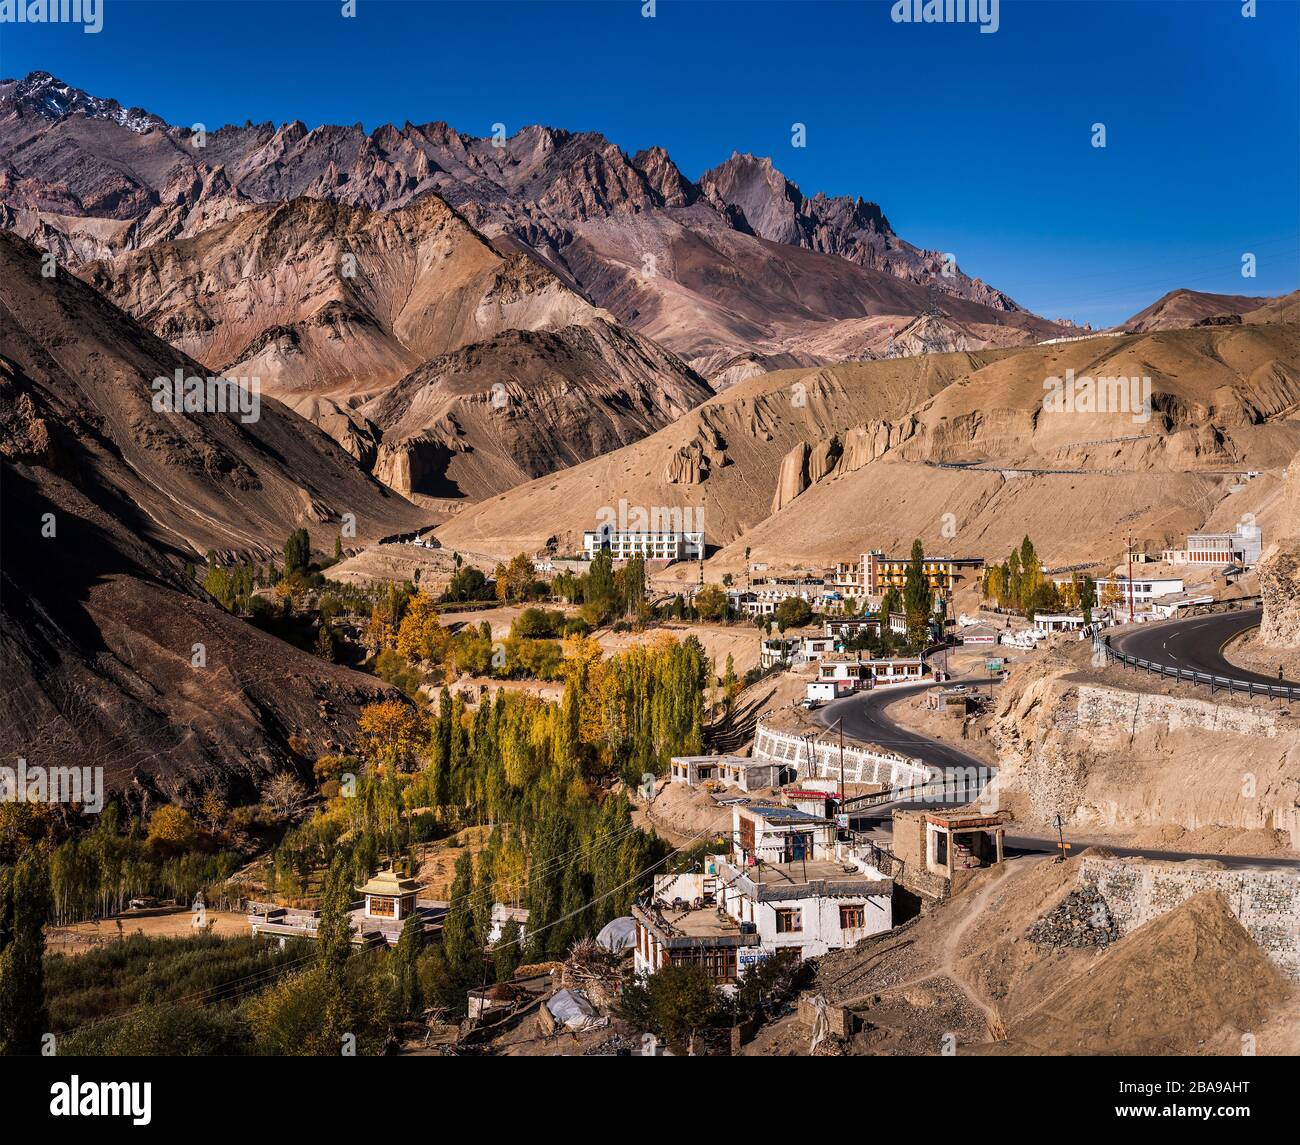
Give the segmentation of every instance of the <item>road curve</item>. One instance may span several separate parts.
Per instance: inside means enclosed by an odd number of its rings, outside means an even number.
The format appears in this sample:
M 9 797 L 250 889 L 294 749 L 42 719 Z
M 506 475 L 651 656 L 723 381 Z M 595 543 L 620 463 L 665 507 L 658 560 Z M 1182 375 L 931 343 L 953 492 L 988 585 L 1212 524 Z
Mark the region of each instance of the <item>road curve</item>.
M 1167 667 L 1225 677 L 1241 682 L 1300 688 L 1300 683 L 1254 672 L 1232 664 L 1222 655 L 1222 649 L 1230 640 L 1259 625 L 1262 615 L 1262 608 L 1247 609 L 1147 624 L 1112 637 L 1111 645 L 1116 651 Z
M 887 709 L 894 703 L 938 685 L 932 679 L 922 683 L 891 686 L 857 694 L 830 702 L 814 712 L 814 720 L 829 730 L 842 718 L 845 737 L 904 755 L 914 756 L 933 766 L 945 769 L 974 767 L 992 769 L 988 762 L 962 750 L 902 727 L 889 717 Z M 978 681 L 972 679 L 945 681 L 945 686 L 965 683 L 973 688 Z

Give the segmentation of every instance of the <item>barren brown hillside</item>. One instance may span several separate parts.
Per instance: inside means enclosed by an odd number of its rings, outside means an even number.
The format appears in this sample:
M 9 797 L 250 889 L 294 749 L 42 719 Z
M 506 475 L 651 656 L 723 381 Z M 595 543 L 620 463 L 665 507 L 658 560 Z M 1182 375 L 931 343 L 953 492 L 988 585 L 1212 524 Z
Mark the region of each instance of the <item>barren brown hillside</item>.
M 1241 317 L 1277 300 L 1254 296 L 1217 294 L 1179 289 L 1166 294 L 1121 324 L 1120 329 L 1136 333 L 1193 326 L 1197 321 L 1234 315 Z
M 0 232 L 0 372 L 11 395 L 6 455 L 16 460 L 33 459 L 67 478 L 144 537 L 195 558 L 209 551 L 276 554 L 293 528 L 308 527 L 319 549 L 332 548 L 346 512 L 354 516 L 358 543 L 430 523 L 430 516 L 370 477 L 334 441 L 275 400 L 262 395 L 255 416 L 216 412 L 159 412 L 153 408 L 153 379 L 205 374 L 201 366 L 143 328 L 80 281 L 61 271 L 57 278 L 42 278 L 40 253 L 12 234 Z
M 438 197 L 430 195 L 409 206 L 384 212 L 307 199 L 251 207 L 190 237 L 152 245 L 82 269 L 83 277 L 167 340 L 216 371 L 262 379 L 262 386 L 321 427 L 398 492 L 438 498 L 480 497 L 631 442 L 661 427 L 710 395 L 710 389 L 669 352 L 610 319 L 525 254 L 504 258 Z
M 1081 854 L 1062 863 L 1024 858 L 981 873 L 961 894 L 941 902 L 906 927 L 818 959 L 808 990 L 854 1012 L 860 1025 L 853 1037 L 827 1047 L 831 1053 L 853 1056 L 969 1054 L 1238 1054 L 1243 1033 L 1254 1034 L 1259 1054 L 1293 1054 L 1298 993 L 1234 917 L 1227 903 L 1215 891 L 1198 894 L 1106 947 L 1053 947 L 1028 940 L 1028 932 L 1078 885 Z M 763 1028 L 742 1053 L 747 1056 L 808 1054 L 811 1030 L 792 1013 Z
M 987 350 L 774 373 L 745 381 L 642 442 L 474 507 L 442 528 L 444 543 L 489 552 L 538 548 L 553 536 L 562 550 L 573 549 L 602 506 L 702 507 L 708 544 L 722 547 L 713 571 L 741 568 L 746 545 L 757 561 L 824 563 L 875 547 L 896 549 L 920 535 L 931 549 L 1000 557 L 1028 531 L 1053 563 L 1106 559 L 1130 532 L 1155 549 L 1197 527 L 1234 498 L 1254 512 L 1265 489 L 1300 446 L 1300 327 L 1293 325 L 1200 328 L 997 351 Z M 1151 377 L 1151 412 L 1046 412 L 1045 380 L 1071 369 L 1078 375 Z M 1245 469 L 1264 474 L 1231 493 Z

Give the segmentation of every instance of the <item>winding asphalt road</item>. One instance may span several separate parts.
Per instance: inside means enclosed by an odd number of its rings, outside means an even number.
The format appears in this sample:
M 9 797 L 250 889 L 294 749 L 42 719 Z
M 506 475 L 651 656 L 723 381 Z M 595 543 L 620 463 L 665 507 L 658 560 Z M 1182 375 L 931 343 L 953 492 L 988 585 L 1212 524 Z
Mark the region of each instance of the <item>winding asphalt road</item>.
M 987 762 L 967 752 L 900 726 L 888 715 L 891 705 L 939 685 L 931 681 L 856 694 L 827 704 L 814 713 L 814 720 L 829 730 L 842 718 L 845 735 L 854 739 L 916 757 L 941 768 L 991 767 Z M 1159 647 L 1158 629 L 1178 626 L 1187 648 L 1179 645 L 1178 654 L 1191 656 L 1199 662 L 1213 663 L 1216 656 L 1227 667 L 1218 650 L 1225 641 L 1259 623 L 1259 609 L 1177 621 L 1170 625 L 1152 625 L 1125 635 L 1125 639 L 1137 636 L 1152 638 Z M 1101 839 L 1091 842 L 1121 857 L 1139 857 L 1165 861 L 1212 860 L 1231 868 L 1300 869 L 1300 859 L 1242 856 L 1122 847 Z M 892 836 L 892 810 L 906 801 L 899 800 L 853 814 L 854 821 L 885 838 Z M 1009 835 L 1003 840 L 1008 854 L 1058 854 L 1056 838 Z M 946 681 L 945 685 L 987 686 L 987 680 L 971 677 Z M 1068 833 L 1074 854 L 1091 844 L 1087 840 Z M 905 805 L 918 808 L 945 806 L 943 801 L 909 801 Z M 1206 629 L 1195 627 L 1200 621 L 1234 621 L 1236 626 L 1215 624 Z M 1230 673 L 1242 680 L 1251 676 L 1234 667 Z M 1154 660 L 1154 655 L 1125 648 L 1131 654 Z M 1199 667 L 1195 670 L 1229 674 L 1215 669 Z M 1173 642 L 1167 635 L 1163 643 Z
M 904 728 L 889 717 L 888 710 L 893 704 L 937 686 L 933 680 L 925 683 L 893 686 L 829 702 L 813 714 L 816 722 L 829 729 L 842 719 L 844 732 L 847 737 L 906 755 L 922 758 L 926 763 L 942 768 L 990 768 L 987 762 L 965 751 Z M 987 687 L 987 680 L 967 678 L 947 681 L 944 686 L 966 685 Z
M 1260 607 L 1144 625 L 1113 637 L 1110 644 L 1116 651 L 1168 667 L 1225 677 L 1242 682 L 1300 687 L 1300 683 L 1250 671 L 1232 664 L 1222 654 L 1223 647 L 1237 636 L 1259 625 L 1262 615 Z

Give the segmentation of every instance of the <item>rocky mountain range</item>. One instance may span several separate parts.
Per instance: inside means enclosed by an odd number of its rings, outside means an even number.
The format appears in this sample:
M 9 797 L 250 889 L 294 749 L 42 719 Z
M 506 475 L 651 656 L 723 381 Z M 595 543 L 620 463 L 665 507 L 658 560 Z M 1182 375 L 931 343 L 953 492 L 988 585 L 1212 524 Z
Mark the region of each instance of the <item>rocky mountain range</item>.
M 388 693 L 378 681 L 308 655 L 216 606 L 186 569 L 210 549 L 220 556 L 272 555 L 292 529 L 307 527 L 317 550 L 331 550 L 349 513 L 357 526 L 349 547 L 428 524 L 428 515 L 365 473 L 333 440 L 271 397 L 262 396 L 256 417 L 246 422 L 239 413 L 155 409 L 151 378 L 204 374 L 201 366 L 141 326 L 66 271 L 44 278 L 40 252 L 11 234 L 0 232 L 0 485 L 4 561 L 0 579 L 0 665 L 5 681 L 0 751 L 40 767 L 93 759 L 111 790 L 130 792 L 134 801 L 193 799 L 206 790 L 251 796 L 271 774 L 350 743 L 360 706 Z
M 711 395 L 711 389 L 675 356 L 601 312 L 539 263 L 519 253 L 502 256 L 435 193 L 387 212 L 306 198 L 271 204 L 242 204 L 227 218 L 184 238 L 160 242 L 77 268 L 85 280 L 159 334 L 215 371 L 261 378 L 263 388 L 326 430 L 368 469 L 403 494 L 458 499 L 487 496 L 652 433 Z
M 505 253 L 525 251 L 598 307 L 681 356 L 707 377 L 733 381 L 741 358 L 761 367 L 898 354 L 890 335 L 924 313 L 961 327 L 954 337 L 992 345 L 1032 342 L 1061 331 L 944 259 L 943 253 L 918 249 L 894 234 L 880 206 L 858 199 L 805 196 L 765 159 L 736 155 L 692 183 L 657 146 L 630 156 L 601 136 L 532 125 L 510 136 L 470 137 L 443 123 L 378 127 L 247 124 L 210 130 L 171 126 L 137 108 L 126 111 L 38 71 L 21 80 L 0 80 L 0 223 L 78 263 L 188 235 L 229 217 L 239 203 L 282 202 L 303 196 L 389 211 L 437 194 Z M 857 324 L 837 338 L 830 332 L 846 321 Z

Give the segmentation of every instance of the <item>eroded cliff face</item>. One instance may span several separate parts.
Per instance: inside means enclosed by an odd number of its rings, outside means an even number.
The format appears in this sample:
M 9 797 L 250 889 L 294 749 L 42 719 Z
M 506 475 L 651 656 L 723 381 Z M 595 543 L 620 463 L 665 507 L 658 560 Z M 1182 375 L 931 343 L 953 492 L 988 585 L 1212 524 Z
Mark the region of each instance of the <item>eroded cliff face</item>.
M 998 751 L 999 782 L 1005 803 L 1026 826 L 1049 827 L 1058 813 L 1077 830 L 1100 827 L 1127 831 L 1164 827 L 1277 832 L 1288 846 L 1300 847 L 1300 721 L 1276 710 L 1220 700 L 1147 693 L 1101 682 L 1118 668 L 1099 673 L 1076 673 L 1067 661 L 1027 666 L 1011 679 L 1000 696 L 989 734 Z
M 1288 466 L 1284 490 L 1284 510 L 1279 538 L 1268 549 L 1258 569 L 1263 608 L 1263 615 L 1259 635 L 1262 643 L 1281 648 L 1300 649 L 1300 454 Z

